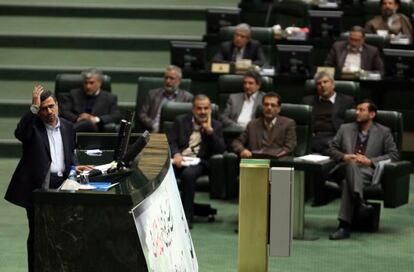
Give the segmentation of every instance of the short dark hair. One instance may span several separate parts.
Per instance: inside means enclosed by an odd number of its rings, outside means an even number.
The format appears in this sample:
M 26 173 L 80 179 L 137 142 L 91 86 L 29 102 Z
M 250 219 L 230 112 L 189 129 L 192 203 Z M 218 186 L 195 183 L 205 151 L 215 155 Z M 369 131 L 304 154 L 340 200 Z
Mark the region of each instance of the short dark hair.
M 401 5 L 401 1 L 399 0 L 394 0 L 394 2 L 400 6 Z M 380 4 L 379 2 L 380 6 L 382 6 L 384 0 L 380 0 Z
M 260 73 L 254 70 L 249 70 L 244 74 L 244 78 L 246 77 L 250 77 L 254 79 L 257 85 L 261 85 L 262 81 L 262 79 Z
M 198 94 L 194 96 L 192 100 L 192 104 L 194 107 L 195 101 L 200 100 L 205 100 L 207 99 L 210 103 L 211 105 L 211 101 L 209 97 L 204 94 Z
M 377 106 L 372 100 L 368 99 L 364 99 L 360 101 L 356 104 L 359 105 L 365 103 L 369 104 L 368 105 L 368 111 L 371 112 L 375 112 L 373 113 L 377 114 L 378 108 Z
M 277 98 L 278 100 L 278 106 L 280 106 L 282 104 L 281 97 L 278 93 L 272 91 L 267 93 L 262 97 L 262 104 L 263 104 L 265 99 L 268 98 Z
M 49 90 L 45 90 L 41 93 L 40 98 L 41 102 L 42 102 L 50 97 L 52 97 L 55 102 L 57 102 L 56 96 Z
M 363 37 L 365 37 L 365 31 L 363 27 L 356 25 L 354 27 L 353 25 L 349 31 L 350 32 L 358 32 L 362 33 Z

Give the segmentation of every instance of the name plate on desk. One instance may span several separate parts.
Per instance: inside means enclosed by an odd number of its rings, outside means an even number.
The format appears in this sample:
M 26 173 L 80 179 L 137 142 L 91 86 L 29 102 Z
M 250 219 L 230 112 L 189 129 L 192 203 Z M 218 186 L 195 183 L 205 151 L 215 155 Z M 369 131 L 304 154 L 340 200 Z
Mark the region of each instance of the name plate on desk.
M 212 63 L 211 68 L 211 72 L 214 73 L 229 73 L 230 71 L 230 64 L 226 63 Z

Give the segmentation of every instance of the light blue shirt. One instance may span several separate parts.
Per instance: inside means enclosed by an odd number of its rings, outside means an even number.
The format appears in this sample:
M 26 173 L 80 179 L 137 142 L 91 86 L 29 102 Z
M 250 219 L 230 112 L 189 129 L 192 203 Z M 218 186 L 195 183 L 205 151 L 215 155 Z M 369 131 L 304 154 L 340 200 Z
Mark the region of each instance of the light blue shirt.
M 60 121 L 58 118 L 58 122 L 56 126 L 54 127 L 50 125 L 45 123 L 46 130 L 47 132 L 50 150 L 51 163 L 50 168 L 50 172 L 53 173 L 57 173 L 60 177 L 65 172 L 64 153 L 63 143 L 62 138 L 60 131 Z

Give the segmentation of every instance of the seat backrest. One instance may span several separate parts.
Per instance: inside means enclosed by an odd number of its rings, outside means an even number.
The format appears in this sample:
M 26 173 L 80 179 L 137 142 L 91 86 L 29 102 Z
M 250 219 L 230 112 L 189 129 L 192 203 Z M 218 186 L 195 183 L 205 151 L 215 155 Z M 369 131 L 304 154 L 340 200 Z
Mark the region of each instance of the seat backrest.
M 354 97 L 354 101 L 358 101 L 360 97 L 360 87 L 359 82 L 351 81 L 349 81 L 335 80 L 335 88 L 336 92 L 340 93 Z M 307 79 L 305 83 L 305 96 L 308 95 L 316 94 L 316 88 L 315 81 L 312 79 Z
M 385 47 L 388 47 L 389 43 L 389 40 L 385 37 L 377 34 L 371 33 L 366 33 L 365 36 L 365 42 L 370 45 L 374 46 L 381 50 Z M 349 32 L 342 32 L 340 36 L 340 40 L 348 40 L 349 36 Z
M 311 7 L 310 1 L 302 0 L 281 0 L 274 3 L 273 9 L 273 13 L 276 15 L 276 19 L 275 24 L 280 24 L 284 28 L 292 26 L 298 26 L 300 27 L 308 25 L 308 11 Z
M 171 128 L 177 116 L 184 114 L 190 113 L 192 109 L 192 103 L 188 102 L 179 102 L 169 101 L 171 102 L 164 103 L 161 110 L 160 121 L 160 133 L 167 133 Z M 217 120 L 218 114 L 218 107 L 217 105 L 213 103 L 212 106 L 212 117 Z
M 219 77 L 218 84 L 219 88 L 218 93 L 218 104 L 221 111 L 224 111 L 226 103 L 230 94 L 243 92 L 243 81 L 244 75 L 222 75 Z M 263 76 L 260 90 L 264 92 L 269 92 L 273 90 L 273 79 L 269 77 Z
M 293 119 L 296 123 L 296 127 L 297 145 L 294 152 L 294 156 L 301 156 L 310 153 L 311 149 L 311 145 L 310 140 L 311 142 L 312 126 L 312 107 L 308 105 L 295 104 L 283 103 L 281 109 L 280 115 Z
M 69 91 L 73 89 L 82 88 L 83 86 L 84 79 L 82 75 L 80 74 L 74 74 L 64 73 L 62 74 L 57 74 L 55 82 L 55 95 L 57 96 L 64 93 L 69 93 Z M 106 91 L 111 92 L 111 79 L 109 75 L 104 74 L 102 80 L 102 84 L 101 89 Z
M 138 114 L 141 109 L 147 95 L 150 90 L 162 87 L 164 86 L 164 77 L 138 77 L 138 87 L 136 96 L 135 113 L 135 118 L 134 131 L 141 131 L 142 127 L 137 117 Z M 181 81 L 180 88 L 187 91 L 191 91 L 191 87 L 192 79 L 182 79 Z
M 375 121 L 387 127 L 391 130 L 394 140 L 397 146 L 398 150 L 401 150 L 403 134 L 403 118 L 401 112 L 393 111 L 378 110 L 376 116 Z M 354 122 L 355 118 L 356 110 L 354 109 L 350 109 L 346 111 L 345 118 L 346 123 Z

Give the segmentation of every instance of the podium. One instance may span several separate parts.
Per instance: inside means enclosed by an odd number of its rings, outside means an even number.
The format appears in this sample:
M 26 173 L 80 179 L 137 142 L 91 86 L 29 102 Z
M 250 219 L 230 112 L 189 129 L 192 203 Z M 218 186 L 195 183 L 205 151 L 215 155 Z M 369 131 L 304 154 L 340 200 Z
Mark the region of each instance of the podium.
M 170 162 L 169 148 L 165 135 L 159 134 L 154 134 L 142 153 L 141 158 L 136 168 L 99 177 L 92 181 L 109 181 L 117 184 L 107 191 L 80 190 L 76 191 L 38 190 L 34 192 L 35 216 L 35 271 L 149 271 L 152 265 L 148 263 L 148 248 L 143 247 L 138 233 L 146 230 L 139 229 L 135 212 L 139 207 L 144 206 L 147 210 L 150 205 L 144 201 L 156 194 L 158 188 L 165 188 L 166 178 L 170 179 L 169 183 L 176 187 L 174 175 Z M 177 219 L 181 219 L 182 223 L 169 222 L 174 229 L 176 233 L 184 233 L 191 246 L 190 250 L 194 251 L 185 218 L 173 213 L 177 211 L 183 213 L 180 201 L 172 198 L 173 203 L 179 209 L 170 209 L 171 215 Z M 178 188 L 170 194 L 174 197 L 179 197 Z M 198 270 L 194 252 L 193 263 Z M 171 240 L 175 236 L 170 234 Z

